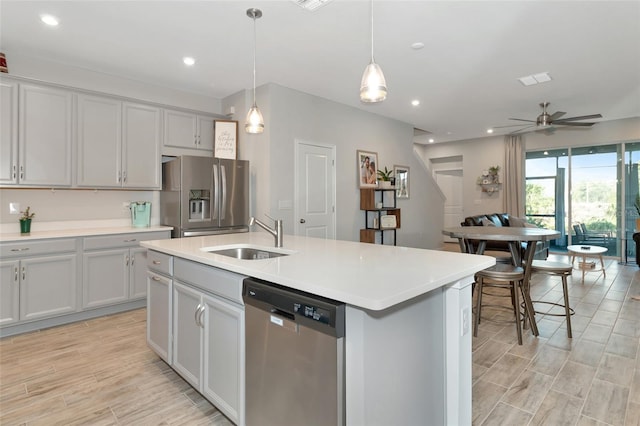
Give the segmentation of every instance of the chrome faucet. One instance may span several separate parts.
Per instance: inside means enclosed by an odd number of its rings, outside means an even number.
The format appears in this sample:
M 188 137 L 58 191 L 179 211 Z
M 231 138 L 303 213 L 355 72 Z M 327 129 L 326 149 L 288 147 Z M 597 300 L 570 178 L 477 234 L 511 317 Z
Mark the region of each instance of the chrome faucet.
M 275 229 L 270 228 L 270 227 L 252 216 L 249 222 L 249 226 L 255 224 L 262 228 L 269 233 L 274 236 L 275 240 L 275 247 L 282 247 L 283 243 L 283 224 L 281 219 L 275 219 L 271 218 L 275 223 Z

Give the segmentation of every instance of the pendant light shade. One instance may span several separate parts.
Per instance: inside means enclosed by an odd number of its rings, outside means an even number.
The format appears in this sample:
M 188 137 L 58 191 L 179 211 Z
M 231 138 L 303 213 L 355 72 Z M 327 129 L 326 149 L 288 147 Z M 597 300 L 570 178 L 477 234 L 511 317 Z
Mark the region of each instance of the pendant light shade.
M 365 70 L 362 78 L 360 90 L 360 98 L 362 102 L 371 103 L 380 102 L 386 99 L 387 91 L 386 83 L 384 75 L 379 65 L 375 62 L 373 52 L 373 0 L 371 0 L 371 61 Z
M 252 106 L 248 112 L 245 125 L 245 132 L 252 134 L 258 134 L 264 132 L 264 120 L 262 115 L 256 104 L 256 94 L 255 96 L 256 88 L 256 20 L 262 16 L 261 10 L 255 8 L 251 8 L 246 11 L 247 16 L 253 19 L 254 35 L 253 66 L 253 102 Z

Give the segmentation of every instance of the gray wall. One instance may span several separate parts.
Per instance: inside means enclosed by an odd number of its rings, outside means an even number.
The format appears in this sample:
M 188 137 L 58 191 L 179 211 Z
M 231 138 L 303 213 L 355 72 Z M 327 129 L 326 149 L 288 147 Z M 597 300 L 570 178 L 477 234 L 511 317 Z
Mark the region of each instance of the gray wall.
M 503 191 L 490 195 L 481 192 L 480 188 L 475 181 L 482 171 L 493 165 L 501 165 L 501 180 L 503 180 L 504 162 L 504 136 L 487 137 L 440 144 L 420 145 L 416 149 L 423 160 L 429 167 L 430 172 L 434 171 L 432 161 L 438 159 L 445 159 L 455 157 L 462 157 L 461 165 L 464 171 L 463 183 L 464 203 L 463 208 L 465 216 L 502 211 L 504 211 L 503 196 Z M 589 129 L 560 129 L 550 135 L 538 132 L 524 134 L 525 146 L 527 151 L 565 147 L 570 147 L 609 144 L 623 142 L 640 141 L 640 117 L 601 122 Z
M 296 140 L 336 146 L 337 203 L 337 218 L 336 239 L 359 241 L 359 230 L 364 224 L 364 213 L 359 210 L 359 194 L 356 163 L 356 150 L 361 149 L 377 152 L 379 165 L 392 168 L 394 164 L 408 165 L 411 171 L 411 197 L 407 200 L 398 200 L 398 205 L 402 210 L 401 228 L 398 232 L 398 245 L 428 248 L 436 248 L 440 246 L 443 210 L 443 200 L 432 179 L 413 150 L 413 129 L 411 125 L 274 84 L 258 87 L 257 103 L 265 118 L 265 132 L 260 135 L 248 135 L 241 132 L 240 143 L 244 153 L 243 158 L 252 160 L 252 180 L 255 184 L 254 204 L 252 213 L 259 217 L 266 212 L 272 216 L 284 219 L 285 233 L 293 233 L 295 221 L 293 209 L 279 209 L 279 203 L 294 204 L 294 145 Z M 237 119 L 244 123 L 245 109 L 251 101 L 239 93 L 223 100 L 223 110 L 234 105 Z M 269 194 L 265 197 L 261 194 L 263 190 Z

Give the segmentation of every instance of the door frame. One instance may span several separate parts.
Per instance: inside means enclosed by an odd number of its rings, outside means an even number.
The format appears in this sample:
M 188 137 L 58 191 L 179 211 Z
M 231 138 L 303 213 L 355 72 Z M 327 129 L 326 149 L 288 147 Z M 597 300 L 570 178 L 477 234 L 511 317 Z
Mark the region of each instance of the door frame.
M 337 216 L 337 208 L 336 201 L 337 197 L 336 162 L 336 145 L 313 142 L 300 139 L 295 139 L 294 142 L 294 210 L 293 208 L 294 235 L 300 235 L 299 218 L 300 216 L 298 204 L 299 201 L 298 196 L 300 183 L 298 179 L 300 166 L 298 162 L 298 157 L 301 145 L 315 146 L 332 150 L 331 151 L 331 157 L 333 164 L 332 170 L 333 192 L 333 199 L 331 200 L 333 205 L 332 217 L 332 221 L 334 240 L 337 236 L 337 224 L 336 220 Z

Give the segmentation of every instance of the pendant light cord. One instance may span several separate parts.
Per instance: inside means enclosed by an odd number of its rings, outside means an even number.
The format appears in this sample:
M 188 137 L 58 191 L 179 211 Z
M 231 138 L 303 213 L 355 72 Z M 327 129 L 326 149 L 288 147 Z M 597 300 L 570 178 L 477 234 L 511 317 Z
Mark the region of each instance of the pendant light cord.
M 254 12 L 253 19 L 254 40 L 253 59 L 253 106 L 257 105 L 256 104 L 256 45 L 257 41 L 256 32 L 256 17 Z
M 373 0 L 371 0 L 371 62 L 374 62 L 374 38 L 373 19 Z

